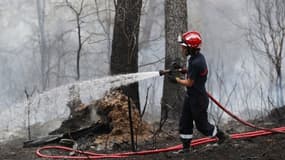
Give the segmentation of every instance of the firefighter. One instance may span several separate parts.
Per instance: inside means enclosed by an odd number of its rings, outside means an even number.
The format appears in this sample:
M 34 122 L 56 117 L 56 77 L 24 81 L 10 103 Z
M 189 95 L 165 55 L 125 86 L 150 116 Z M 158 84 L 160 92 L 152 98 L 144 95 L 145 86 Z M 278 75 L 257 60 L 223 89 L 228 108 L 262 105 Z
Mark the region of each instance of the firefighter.
M 221 143 L 228 138 L 227 135 L 216 126 L 209 123 L 208 118 L 207 110 L 209 103 L 209 101 L 205 87 L 205 85 L 207 78 L 208 70 L 206 62 L 204 55 L 200 52 L 200 48 L 202 41 L 200 34 L 198 32 L 190 31 L 192 32 L 187 32 L 178 37 L 178 41 L 182 47 L 182 55 L 186 57 L 190 56 L 188 63 L 188 67 L 186 71 L 182 67 L 175 65 L 182 73 L 186 73 L 185 79 L 181 79 L 170 74 L 166 76 L 171 82 L 179 84 L 187 87 L 187 93 L 185 97 L 181 115 L 179 123 L 179 130 L 180 138 L 184 148 L 175 153 L 186 153 L 190 151 L 190 146 L 193 135 L 193 122 L 195 122 L 196 127 L 203 135 L 212 137 L 216 137 L 219 139 L 218 143 Z

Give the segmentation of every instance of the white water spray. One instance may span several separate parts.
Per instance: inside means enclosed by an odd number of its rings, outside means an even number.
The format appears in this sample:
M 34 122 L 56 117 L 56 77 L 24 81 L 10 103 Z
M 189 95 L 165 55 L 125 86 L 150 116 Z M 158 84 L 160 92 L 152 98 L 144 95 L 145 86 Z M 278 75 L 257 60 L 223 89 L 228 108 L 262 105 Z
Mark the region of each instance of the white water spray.
M 7 139 L 12 136 L 25 137 L 25 134 L 16 131 L 22 130 L 27 127 L 27 108 L 29 103 L 30 111 L 30 124 L 42 124 L 49 121 L 53 120 L 53 124 L 46 126 L 44 131 L 48 133 L 48 132 L 57 128 L 61 124 L 61 120 L 69 116 L 69 109 L 66 105 L 69 100 L 69 89 L 74 86 L 79 92 L 82 103 L 88 104 L 93 100 L 97 100 L 103 97 L 105 93 L 111 89 L 146 79 L 159 76 L 159 72 L 140 72 L 142 73 L 125 74 L 105 77 L 93 80 L 78 82 L 66 85 L 56 88 L 50 90 L 41 94 L 34 96 L 28 103 L 27 101 L 21 104 L 17 104 L 14 106 L 0 113 L 0 141 Z M 54 120 L 59 119 L 56 121 Z

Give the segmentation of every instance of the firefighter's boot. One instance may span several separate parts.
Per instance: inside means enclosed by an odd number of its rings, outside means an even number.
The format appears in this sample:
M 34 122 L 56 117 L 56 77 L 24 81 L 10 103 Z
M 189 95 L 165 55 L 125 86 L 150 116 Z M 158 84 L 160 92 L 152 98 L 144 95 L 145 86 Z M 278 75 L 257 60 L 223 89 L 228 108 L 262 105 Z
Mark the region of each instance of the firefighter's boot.
M 181 143 L 182 141 L 183 148 L 175 152 L 172 153 L 176 154 L 186 154 L 190 153 L 190 147 L 191 139 L 182 139 L 181 137 Z
M 218 142 L 216 143 L 221 144 L 229 140 L 230 139 L 229 135 L 224 132 L 218 128 L 217 131 L 216 137 L 218 138 Z

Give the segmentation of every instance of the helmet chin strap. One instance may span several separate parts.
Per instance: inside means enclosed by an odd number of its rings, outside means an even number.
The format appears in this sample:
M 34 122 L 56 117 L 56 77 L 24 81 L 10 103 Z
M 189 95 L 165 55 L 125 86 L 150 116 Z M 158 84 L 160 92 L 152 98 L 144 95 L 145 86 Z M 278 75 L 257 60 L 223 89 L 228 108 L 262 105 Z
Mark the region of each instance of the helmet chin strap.
M 196 55 L 198 52 L 199 54 L 200 48 L 195 48 L 187 47 L 187 51 L 186 56 L 190 55 L 191 56 Z

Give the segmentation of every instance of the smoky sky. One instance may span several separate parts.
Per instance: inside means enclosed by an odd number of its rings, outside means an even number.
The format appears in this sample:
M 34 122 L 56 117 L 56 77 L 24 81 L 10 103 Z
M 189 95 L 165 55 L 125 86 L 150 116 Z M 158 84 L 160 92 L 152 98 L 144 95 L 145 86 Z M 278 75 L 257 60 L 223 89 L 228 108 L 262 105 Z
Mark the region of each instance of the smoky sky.
M 251 57 L 252 52 L 248 46 L 246 40 L 246 33 L 243 27 L 247 27 L 249 22 L 249 15 L 248 0 L 188 0 L 188 26 L 189 30 L 196 30 L 201 32 L 203 40 L 202 51 L 206 56 L 211 74 L 208 81 L 212 87 L 212 92 L 219 92 L 217 77 L 220 76 L 227 87 L 221 93 L 228 94 L 237 81 L 241 81 L 241 75 L 250 75 L 249 77 L 259 83 L 260 79 L 259 71 Z M 1 0 L 0 5 L 0 25 L 1 29 L 0 40 L 0 74 L 1 72 L 0 85 L 1 89 L 0 96 L 0 108 L 20 101 L 25 98 L 24 89 L 26 88 L 30 91 L 39 85 L 40 72 L 39 41 L 38 43 L 39 34 L 37 17 L 36 0 Z M 55 59 L 50 63 L 55 64 L 59 54 L 73 53 L 76 49 L 76 38 L 74 23 L 74 18 L 71 11 L 66 8 L 55 7 L 58 1 L 54 0 L 50 1 L 46 0 L 46 23 L 47 39 L 50 41 L 49 46 L 50 52 Z M 155 0 L 154 15 L 148 15 L 147 12 L 143 12 L 141 25 L 144 26 L 146 20 L 149 19 L 153 21 L 150 38 L 154 40 L 148 45 L 141 45 L 140 56 L 140 64 L 145 64 L 163 58 L 164 54 L 164 15 L 163 0 Z M 85 79 L 94 78 L 97 76 L 103 76 L 108 74 L 108 57 L 106 41 L 102 41 L 102 43 L 98 44 L 87 45 L 84 49 L 84 54 L 82 70 L 86 76 Z M 65 68 L 64 73 L 71 77 L 74 72 L 75 61 L 73 56 L 62 56 L 62 64 Z M 103 32 L 99 25 L 90 25 L 94 22 L 97 22 L 98 18 L 86 18 L 84 22 L 90 22 L 90 24 L 84 26 L 85 33 L 95 30 L 99 33 Z M 157 70 L 164 66 L 162 62 L 156 65 L 139 69 L 142 71 L 150 71 Z M 155 102 L 159 106 L 160 95 L 153 93 L 157 96 Z M 61 34 L 65 34 L 61 40 L 57 41 L 56 37 Z M 156 89 L 161 88 L 162 82 L 156 82 Z M 63 82 L 68 83 L 72 81 L 68 79 Z M 101 36 L 96 40 L 102 40 Z M 250 82 L 247 86 L 253 86 Z M 144 10 L 148 9 L 146 4 Z M 92 55 L 96 52 L 96 57 Z M 232 102 L 233 106 L 237 102 Z M 103 3 L 106 1 L 99 1 Z

